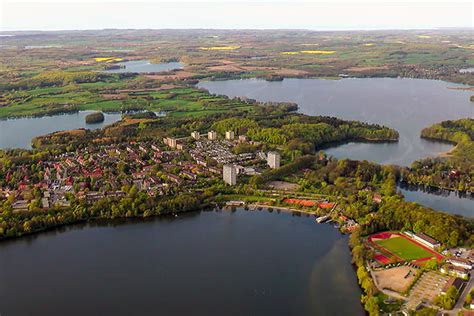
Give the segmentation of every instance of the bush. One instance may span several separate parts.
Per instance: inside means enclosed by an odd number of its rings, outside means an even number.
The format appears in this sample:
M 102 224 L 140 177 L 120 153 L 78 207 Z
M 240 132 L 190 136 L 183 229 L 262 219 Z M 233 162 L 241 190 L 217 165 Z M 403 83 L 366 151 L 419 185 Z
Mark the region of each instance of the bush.
M 91 124 L 103 122 L 105 118 L 103 113 L 101 112 L 97 112 L 89 114 L 85 117 L 85 121 L 87 124 Z

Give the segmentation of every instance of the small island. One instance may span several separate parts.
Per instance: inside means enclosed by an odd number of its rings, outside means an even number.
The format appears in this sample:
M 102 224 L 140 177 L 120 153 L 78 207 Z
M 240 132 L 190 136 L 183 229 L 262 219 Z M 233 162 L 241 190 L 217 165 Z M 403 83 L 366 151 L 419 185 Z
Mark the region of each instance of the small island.
M 88 114 L 85 118 L 85 122 L 88 124 L 94 124 L 103 122 L 105 118 L 104 114 L 101 112 L 93 112 L 95 113 Z

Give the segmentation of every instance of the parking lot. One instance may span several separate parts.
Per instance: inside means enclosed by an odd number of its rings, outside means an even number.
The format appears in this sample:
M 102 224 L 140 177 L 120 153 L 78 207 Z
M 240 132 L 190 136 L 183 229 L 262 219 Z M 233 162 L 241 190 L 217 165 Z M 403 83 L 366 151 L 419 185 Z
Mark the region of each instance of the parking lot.
M 436 272 L 431 271 L 423 274 L 413 287 L 410 292 L 407 305 L 408 309 L 414 309 L 421 302 L 425 302 L 431 304 L 436 296 L 440 294 L 443 288 L 446 284 L 450 277 L 436 273 Z

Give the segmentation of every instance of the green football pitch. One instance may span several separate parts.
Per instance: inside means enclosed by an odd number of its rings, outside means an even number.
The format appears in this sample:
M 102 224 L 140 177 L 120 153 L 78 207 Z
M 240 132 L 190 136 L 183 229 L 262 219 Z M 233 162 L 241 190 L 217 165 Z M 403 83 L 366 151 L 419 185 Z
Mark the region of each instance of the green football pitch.
M 412 260 L 430 257 L 434 256 L 432 253 L 412 242 L 402 237 L 394 237 L 390 238 L 376 241 L 376 243 L 390 252 L 407 261 Z

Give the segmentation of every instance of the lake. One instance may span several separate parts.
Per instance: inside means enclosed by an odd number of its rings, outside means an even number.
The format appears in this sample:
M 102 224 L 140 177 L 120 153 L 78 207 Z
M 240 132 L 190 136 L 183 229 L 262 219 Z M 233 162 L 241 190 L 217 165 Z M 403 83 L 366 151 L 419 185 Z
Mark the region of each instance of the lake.
M 256 79 L 200 82 L 198 86 L 207 89 L 212 93 L 226 95 L 230 97 L 247 97 L 262 101 L 296 102 L 299 106 L 299 112 L 310 115 L 326 115 L 351 120 L 382 124 L 396 129 L 400 134 L 399 143 L 356 143 L 352 142 L 327 149 L 327 153 L 338 158 L 348 158 L 373 161 L 384 164 L 410 165 L 413 161 L 448 151 L 452 146 L 445 143 L 429 141 L 420 138 L 420 133 L 423 128 L 444 120 L 468 117 L 474 117 L 474 105 L 469 99 L 472 92 L 454 89 L 464 86 L 441 81 L 418 79 L 369 78 L 359 79 L 352 78 L 337 80 L 311 79 L 286 79 L 272 82 Z
M 250 315 L 365 315 L 360 302 L 360 291 L 352 265 L 347 239 L 331 225 L 314 223 L 314 217 L 294 216 L 290 213 L 261 211 L 205 211 L 181 215 L 177 218 L 160 218 L 144 221 L 125 221 L 126 225 L 115 224 L 103 225 L 93 224 L 77 225 L 32 236 L 0 243 L 0 311 L 2 315 L 116 315 Z
M 123 66 L 123 68 L 116 69 L 112 69 L 101 71 L 108 73 L 149 73 L 164 72 L 183 68 L 183 64 L 176 62 L 161 63 L 155 64 L 151 63 L 147 60 L 136 60 L 134 61 L 130 61 L 114 63 L 114 65 Z
M 415 202 L 427 207 L 453 214 L 461 215 L 467 217 L 474 218 L 474 196 L 459 196 L 459 193 L 445 190 L 434 190 L 426 191 L 416 188 L 412 188 L 405 186 L 398 187 L 404 196 L 406 201 Z
M 13 119 L 4 120 L 0 120 L 0 149 L 11 148 L 31 148 L 31 141 L 34 137 L 47 134 L 58 131 L 82 128 L 93 129 L 101 128 L 117 121 L 121 120 L 121 113 L 114 113 L 110 114 L 104 113 L 105 120 L 99 123 L 89 124 L 85 123 L 85 117 L 95 111 L 79 111 L 81 112 L 60 115 L 40 117 L 33 117 Z

